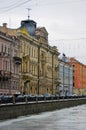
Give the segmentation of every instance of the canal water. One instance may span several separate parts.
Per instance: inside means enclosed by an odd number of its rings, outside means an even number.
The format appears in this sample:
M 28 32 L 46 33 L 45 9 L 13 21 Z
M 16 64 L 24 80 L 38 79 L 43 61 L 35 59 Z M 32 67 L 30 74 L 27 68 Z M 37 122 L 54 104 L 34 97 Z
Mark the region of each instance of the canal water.
M 86 105 L 81 105 L 83 106 L 80 106 L 58 110 L 51 112 L 45 112 L 40 114 L 27 116 L 28 117 L 18 117 L 20 118 L 4 121 L 0 121 L 0 130 L 86 130 Z

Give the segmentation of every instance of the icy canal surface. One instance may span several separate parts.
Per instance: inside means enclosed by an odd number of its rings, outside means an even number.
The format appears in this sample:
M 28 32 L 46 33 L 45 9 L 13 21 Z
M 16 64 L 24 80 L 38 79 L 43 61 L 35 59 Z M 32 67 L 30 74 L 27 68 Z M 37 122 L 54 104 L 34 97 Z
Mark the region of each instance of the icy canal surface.
M 35 115 L 24 117 L 20 117 L 16 119 L 4 121 L 0 121 L 0 130 L 86 130 L 86 105 L 81 105 L 83 106 L 78 106 L 76 107 L 63 109 L 51 112 L 47 112 L 39 114 L 40 115 Z

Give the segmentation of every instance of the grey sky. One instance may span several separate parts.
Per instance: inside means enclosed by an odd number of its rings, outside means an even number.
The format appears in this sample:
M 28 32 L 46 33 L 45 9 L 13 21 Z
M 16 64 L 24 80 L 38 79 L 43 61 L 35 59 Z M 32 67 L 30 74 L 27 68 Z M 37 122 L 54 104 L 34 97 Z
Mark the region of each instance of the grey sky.
M 76 58 L 81 62 L 86 64 L 86 0 L 17 0 L 17 2 L 14 1 L 16 0 L 0 0 L 0 2 L 3 4 L 0 4 L 0 16 L 1 14 L 0 20 L 0 24 L 1 26 L 3 22 L 7 22 L 8 23 L 8 27 L 16 28 L 20 26 L 20 21 L 24 19 L 27 19 L 28 11 L 27 12 L 26 8 L 31 8 L 30 14 L 30 18 L 36 21 L 37 22 L 37 26 L 45 26 L 49 34 L 49 37 L 50 45 L 54 45 L 58 47 L 59 51 L 59 52 L 63 53 L 63 52 L 68 56 L 70 57 L 71 56 Z

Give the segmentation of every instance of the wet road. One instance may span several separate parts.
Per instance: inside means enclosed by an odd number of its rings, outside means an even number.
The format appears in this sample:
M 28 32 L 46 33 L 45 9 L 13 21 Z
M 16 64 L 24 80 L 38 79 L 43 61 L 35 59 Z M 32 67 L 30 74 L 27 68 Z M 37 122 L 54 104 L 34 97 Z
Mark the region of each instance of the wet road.
M 39 114 L 40 115 L 35 115 L 24 117 L 20 117 L 17 119 L 16 119 L 5 121 L 0 122 L 0 130 L 86 130 L 86 105 L 81 105 L 83 106 L 78 106 L 76 107 L 63 109 L 51 112 L 47 112 Z

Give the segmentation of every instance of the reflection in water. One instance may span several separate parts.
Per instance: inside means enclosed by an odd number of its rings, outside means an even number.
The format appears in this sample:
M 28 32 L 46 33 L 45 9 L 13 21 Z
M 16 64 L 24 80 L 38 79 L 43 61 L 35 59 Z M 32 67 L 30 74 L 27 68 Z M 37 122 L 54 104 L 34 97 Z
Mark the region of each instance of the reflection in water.
M 5 121 L 0 122 L 0 130 L 86 130 L 86 105 L 81 105 L 83 106 L 78 106 L 76 107 L 63 109 L 51 112 L 47 112 L 39 114 L 40 115 L 35 115 L 24 117 L 19 117 L 21 118 L 11 120 Z

